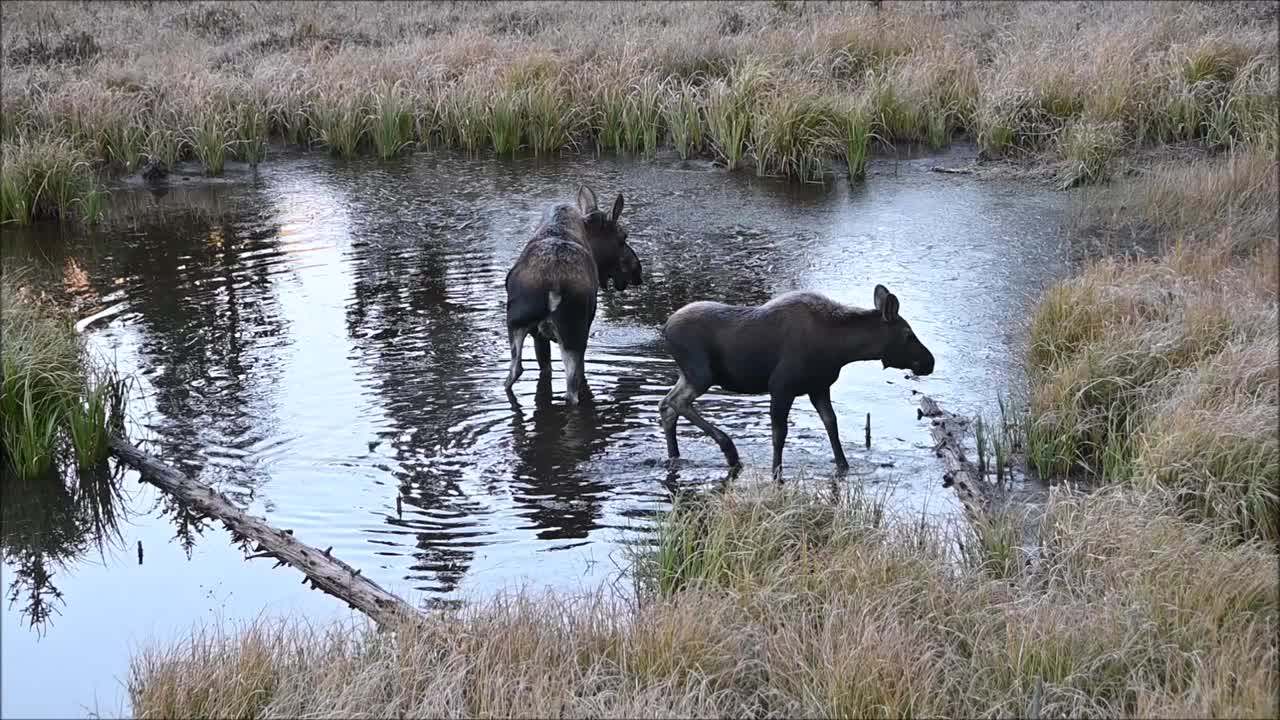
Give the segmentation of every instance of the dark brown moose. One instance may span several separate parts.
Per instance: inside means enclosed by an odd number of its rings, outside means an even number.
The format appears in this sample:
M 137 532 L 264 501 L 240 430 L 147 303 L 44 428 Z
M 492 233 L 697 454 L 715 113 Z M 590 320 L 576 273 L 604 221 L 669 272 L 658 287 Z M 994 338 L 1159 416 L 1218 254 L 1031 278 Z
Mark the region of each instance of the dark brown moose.
M 576 205 L 558 202 L 545 209 L 537 229 L 506 277 L 506 317 L 512 362 L 504 385 L 508 392 L 522 373 L 522 351 L 526 336 L 532 334 L 541 375 L 551 374 L 550 342 L 559 343 L 566 376 L 565 403 L 576 406 L 581 391 L 586 390 L 583 362 L 589 331 L 597 309 L 597 291 L 611 279 L 617 291 L 642 282 L 640 260 L 627 241 L 628 232 L 619 221 L 625 199 L 619 193 L 610 212 L 599 210 L 595 193 L 585 186 L 579 188 Z
M 774 477 L 779 480 L 789 412 L 796 397 L 807 394 L 825 425 L 837 466 L 843 471 L 849 467 L 839 440 L 836 417 L 831 404 L 830 388 L 846 363 L 880 359 L 883 366 L 909 370 L 920 376 L 932 374 L 935 359 L 899 314 L 899 299 L 879 284 L 874 288 L 874 310 L 848 307 L 813 292 L 789 292 L 759 306 L 737 306 L 707 301 L 688 303 L 670 316 L 662 330 L 663 337 L 680 371 L 677 382 L 660 403 L 659 410 L 670 459 L 679 458 L 676 431 L 678 416 L 682 415 L 716 441 L 732 468 L 740 467 L 738 452 L 729 436 L 699 415 L 691 404 L 714 384 L 733 393 L 770 394 Z

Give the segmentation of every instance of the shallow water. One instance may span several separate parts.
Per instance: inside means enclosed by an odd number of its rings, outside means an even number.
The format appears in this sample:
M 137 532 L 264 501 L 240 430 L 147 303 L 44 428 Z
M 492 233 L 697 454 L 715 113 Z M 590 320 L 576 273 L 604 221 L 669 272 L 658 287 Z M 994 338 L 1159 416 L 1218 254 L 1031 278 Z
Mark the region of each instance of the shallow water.
M 74 303 L 94 346 L 137 379 L 132 435 L 162 457 L 315 546 L 326 547 L 388 588 L 416 600 L 458 600 L 517 585 L 577 589 L 616 579 L 623 543 L 642 537 L 676 489 L 706 487 L 725 479 L 726 469 L 715 443 L 681 421 L 682 464 L 668 471 L 656 407 L 676 375 L 657 333 L 669 313 L 698 298 L 756 305 L 785 290 L 812 289 L 852 305 L 871 306 L 873 285 L 883 282 L 901 298 L 901 311 L 938 360 L 935 374 L 919 380 L 870 362 L 847 366 L 831 394 L 852 468 L 847 482 L 894 484 L 896 503 L 916 512 L 954 512 L 912 391 L 926 392 L 957 412 L 988 410 L 1017 368 L 1026 307 L 1046 283 L 1064 273 L 1060 195 L 1015 185 L 928 172 L 929 165 L 965 163 L 973 149 L 959 148 L 942 157 L 875 162 L 866 185 L 798 186 L 676 161 L 637 164 L 607 158 L 499 161 L 424 154 L 397 164 L 336 162 L 318 154 L 281 158 L 215 183 L 173 179 L 164 195 L 137 185 L 116 190 L 110 229 L 63 239 L 56 227 L 5 231 L 5 269 L 23 268 Z M 30 627 L 31 550 L 7 543 L 3 585 L 18 598 L 3 611 L 3 714 L 13 716 L 127 712 L 122 683 L 131 651 L 152 641 L 166 641 L 195 621 L 295 613 L 321 619 L 350 616 L 342 603 L 302 588 L 296 571 L 242 558 L 219 527 L 191 537 L 190 557 L 174 539 L 182 525 L 154 492 L 128 479 L 130 518 L 116 547 L 71 551 L 54 577 L 57 616 Z M 539 382 L 531 346 L 513 406 L 501 387 L 506 368 L 503 279 L 546 202 L 571 199 L 580 181 L 595 188 L 604 203 L 623 190 L 632 242 L 643 261 L 645 285 L 603 295 L 586 360 L 593 401 L 566 409 L 559 359 L 550 384 Z M 704 415 L 732 435 L 748 467 L 767 468 L 770 458 L 768 399 L 711 392 L 698 402 Z M 805 400 L 793 409 L 784 462 L 786 476 L 829 474 L 834 467 L 821 421 Z M 863 448 L 865 414 L 871 413 L 872 446 Z

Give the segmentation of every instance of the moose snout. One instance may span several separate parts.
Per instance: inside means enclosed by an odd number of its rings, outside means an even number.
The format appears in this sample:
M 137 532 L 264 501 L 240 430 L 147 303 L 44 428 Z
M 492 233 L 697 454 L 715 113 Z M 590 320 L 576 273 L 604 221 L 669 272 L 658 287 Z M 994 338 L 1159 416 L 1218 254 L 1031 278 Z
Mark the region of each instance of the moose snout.
M 926 358 L 913 363 L 912 372 L 918 376 L 926 376 L 931 374 L 934 370 L 935 362 L 931 354 Z

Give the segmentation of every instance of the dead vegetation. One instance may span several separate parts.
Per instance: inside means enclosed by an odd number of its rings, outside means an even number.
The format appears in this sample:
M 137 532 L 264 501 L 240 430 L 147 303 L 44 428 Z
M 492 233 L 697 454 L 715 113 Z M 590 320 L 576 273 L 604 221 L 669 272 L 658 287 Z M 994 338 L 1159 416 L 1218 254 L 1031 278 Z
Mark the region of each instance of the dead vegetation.
M 975 138 L 986 158 L 1032 157 L 1052 163 L 1062 186 L 1101 182 L 1126 170 L 1125 158 L 1143 148 L 1183 143 L 1206 149 L 1277 148 L 1277 36 L 1273 10 L 1267 3 L 1116 2 L 1110 3 L 791 2 L 684 5 L 677 3 L 317 3 L 285 2 L 122 3 L 7 2 L 1 10 L 4 82 L 0 118 L 6 157 L 26 145 L 71 141 L 82 160 L 124 172 L 193 158 L 217 175 L 226 159 L 258 163 L 270 137 L 347 156 L 372 152 L 384 157 L 435 145 L 477 152 L 548 154 L 571 148 L 652 155 L 663 148 L 801 181 L 819 180 L 840 160 L 857 180 L 869 147 L 919 143 L 941 148 L 960 135 Z
M 896 517 L 873 497 L 835 497 L 812 488 L 737 487 L 724 496 L 679 505 L 660 527 L 655 549 L 637 559 L 638 594 L 633 598 L 515 594 L 480 602 L 381 634 L 369 628 L 261 621 L 241 628 L 204 628 L 172 647 L 148 650 L 136 658 L 128 687 L 136 717 L 726 717 L 1071 716 L 1260 717 L 1276 713 L 1277 587 L 1273 551 L 1260 544 L 1239 544 L 1207 525 L 1179 519 L 1164 492 L 1058 495 L 1049 503 L 1038 541 L 1042 560 L 1033 572 L 1020 562 L 1022 550 L 990 532 L 988 541 Z

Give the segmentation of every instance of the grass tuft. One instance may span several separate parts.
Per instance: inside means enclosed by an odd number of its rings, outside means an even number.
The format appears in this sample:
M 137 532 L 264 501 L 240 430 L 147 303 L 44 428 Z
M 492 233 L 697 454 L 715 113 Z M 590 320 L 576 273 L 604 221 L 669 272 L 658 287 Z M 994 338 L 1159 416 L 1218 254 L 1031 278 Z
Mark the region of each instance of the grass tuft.
M 36 220 L 49 219 L 69 220 L 77 217 L 89 221 L 96 220 L 101 204 L 101 193 L 96 175 L 83 153 L 68 139 L 47 135 L 35 136 L 23 134 L 14 142 L 3 145 L 3 163 L 0 169 L 0 223 L 28 224 Z
M 703 151 L 705 125 L 702 115 L 702 103 L 700 87 L 691 80 L 672 81 L 668 88 L 668 93 L 663 109 L 663 120 L 669 130 L 672 143 L 681 159 L 686 160 Z
M 236 146 L 225 119 L 215 110 L 205 110 L 198 118 L 195 124 L 187 128 L 185 141 L 194 156 L 200 163 L 206 175 L 217 176 L 222 174 L 228 152 Z
M 356 157 L 371 128 L 370 116 L 359 96 L 335 92 L 317 99 L 308 119 L 307 125 L 312 135 L 312 141 L 328 148 L 331 153 L 347 159 Z
M 35 480 L 77 469 L 83 476 L 100 469 L 106 458 L 108 435 L 123 429 L 124 383 L 114 371 L 95 369 L 89 361 L 80 337 L 75 332 L 71 316 L 37 297 L 20 284 L 21 279 L 6 277 L 2 286 L 4 311 L 0 320 L 5 340 L 0 356 L 0 454 L 7 471 L 24 480 Z
M 367 124 L 376 154 L 381 159 L 385 160 L 393 158 L 412 145 L 414 134 L 414 120 L 411 99 L 400 83 L 388 83 L 384 81 L 376 88 L 371 97 L 370 108 Z

